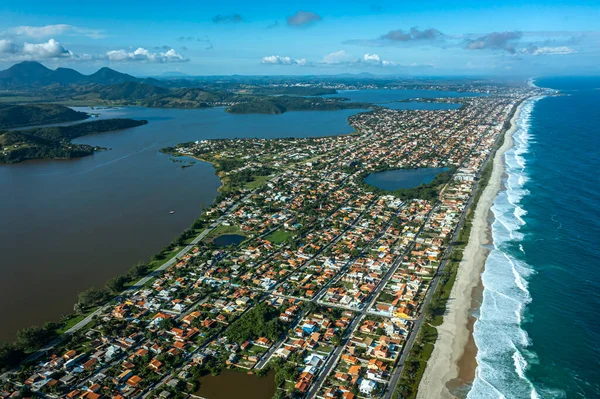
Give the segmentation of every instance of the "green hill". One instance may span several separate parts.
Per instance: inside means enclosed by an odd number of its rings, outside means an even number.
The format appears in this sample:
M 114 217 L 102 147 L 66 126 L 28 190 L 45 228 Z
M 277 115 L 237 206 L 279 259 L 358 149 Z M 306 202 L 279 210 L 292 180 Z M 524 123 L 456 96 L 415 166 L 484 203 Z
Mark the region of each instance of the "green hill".
M 19 131 L 0 132 L 0 163 L 15 163 L 33 159 L 67 159 L 91 155 L 97 149 L 89 145 L 71 143 L 71 139 L 87 135 L 130 128 L 146 124 L 146 120 L 120 119 L 108 119 L 63 126 L 37 128 Z
M 34 104 L 30 105 L 0 105 L 0 129 L 6 129 L 19 127 L 68 122 L 74 121 L 83 120 L 89 117 L 87 113 L 76 111 L 65 106 L 53 104 Z

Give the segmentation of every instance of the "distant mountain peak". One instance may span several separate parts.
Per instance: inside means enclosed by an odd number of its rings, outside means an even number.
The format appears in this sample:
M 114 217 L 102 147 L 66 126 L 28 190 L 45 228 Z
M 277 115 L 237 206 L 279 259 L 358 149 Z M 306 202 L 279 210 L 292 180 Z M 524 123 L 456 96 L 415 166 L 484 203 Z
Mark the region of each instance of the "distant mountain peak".
M 73 69 L 61 67 L 54 70 L 50 69 L 36 61 L 23 61 L 12 66 L 4 71 L 0 71 L 0 88 L 42 86 L 58 84 L 64 85 L 75 84 L 88 84 L 90 83 L 108 85 L 129 82 L 140 82 L 143 80 L 127 74 L 116 71 L 108 67 L 103 67 L 91 75 L 84 75 Z

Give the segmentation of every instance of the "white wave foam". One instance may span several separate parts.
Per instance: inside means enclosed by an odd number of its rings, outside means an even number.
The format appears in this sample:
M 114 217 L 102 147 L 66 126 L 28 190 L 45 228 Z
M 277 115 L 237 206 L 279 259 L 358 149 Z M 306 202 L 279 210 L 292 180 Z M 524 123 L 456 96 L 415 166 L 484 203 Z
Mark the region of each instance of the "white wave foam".
M 525 186 L 528 180 L 526 171 L 529 146 L 532 139 L 529 129 L 529 123 L 535 100 L 524 102 L 513 136 L 514 146 L 504 154 L 504 159 L 506 174 L 505 189 L 499 192 L 492 207 L 495 220 L 492 224 L 493 248 L 487 259 L 482 277 L 484 287 L 483 298 L 480 310 L 480 316 L 475 323 L 473 335 L 478 348 L 476 377 L 467 398 L 539 398 L 539 394 L 527 376 L 528 363 L 523 354 L 531 343 L 526 331 L 521 327 L 525 307 L 531 300 L 527 279 L 533 272 L 532 268 L 512 254 L 516 243 L 523 239 L 523 234 L 519 230 L 526 222 L 527 211 L 521 206 L 521 200 L 529 194 Z M 520 254 L 526 253 L 519 243 Z
M 515 352 L 513 353 L 513 357 L 515 369 L 517 373 L 521 379 L 526 379 L 525 374 L 525 370 L 527 366 L 527 362 L 518 349 L 515 349 Z

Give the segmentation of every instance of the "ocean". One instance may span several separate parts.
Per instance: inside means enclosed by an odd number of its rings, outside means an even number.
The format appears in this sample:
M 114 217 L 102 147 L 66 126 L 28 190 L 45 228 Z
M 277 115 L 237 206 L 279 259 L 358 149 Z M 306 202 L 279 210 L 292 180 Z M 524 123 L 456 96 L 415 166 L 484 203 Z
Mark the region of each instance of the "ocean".
M 492 208 L 494 219 L 492 226 L 493 245 L 482 276 L 484 288 L 483 299 L 474 328 L 474 339 L 478 348 L 476 377 L 467 398 L 600 398 L 600 208 L 600 82 L 600 78 L 546 78 L 535 80 L 537 86 L 561 90 L 561 95 L 532 100 L 524 104 L 514 136 L 514 147 L 505 154 L 506 171 L 503 188 L 499 193 Z

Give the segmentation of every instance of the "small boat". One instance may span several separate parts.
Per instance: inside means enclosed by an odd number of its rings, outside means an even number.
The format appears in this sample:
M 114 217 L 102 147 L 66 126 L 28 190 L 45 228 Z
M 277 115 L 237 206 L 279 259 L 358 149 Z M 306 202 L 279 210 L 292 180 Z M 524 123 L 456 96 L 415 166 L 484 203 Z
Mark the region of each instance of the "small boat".
M 173 214 L 176 212 L 173 210 L 172 210 L 168 213 Z

